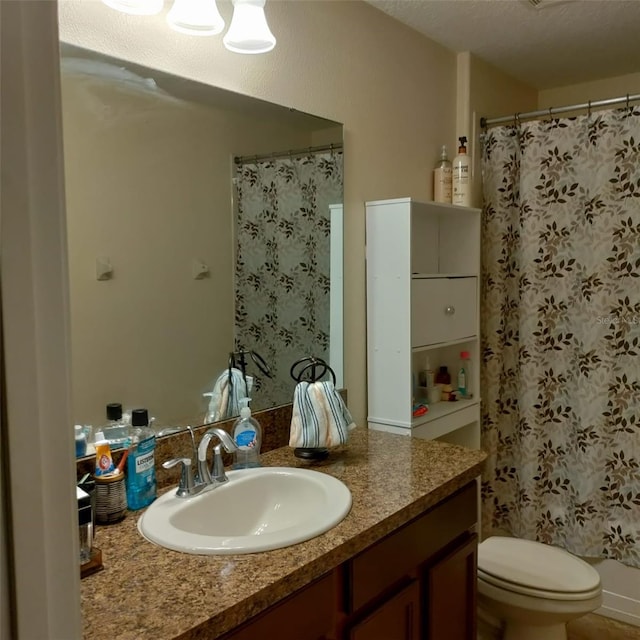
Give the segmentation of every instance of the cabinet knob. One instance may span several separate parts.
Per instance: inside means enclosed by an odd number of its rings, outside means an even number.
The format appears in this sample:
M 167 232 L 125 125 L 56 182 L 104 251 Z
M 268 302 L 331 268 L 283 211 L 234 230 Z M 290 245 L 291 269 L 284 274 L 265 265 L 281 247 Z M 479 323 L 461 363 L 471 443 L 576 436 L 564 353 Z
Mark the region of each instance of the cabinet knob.
M 450 316 L 455 314 L 455 307 L 451 305 L 450 305 L 446 307 L 445 308 L 445 314 Z

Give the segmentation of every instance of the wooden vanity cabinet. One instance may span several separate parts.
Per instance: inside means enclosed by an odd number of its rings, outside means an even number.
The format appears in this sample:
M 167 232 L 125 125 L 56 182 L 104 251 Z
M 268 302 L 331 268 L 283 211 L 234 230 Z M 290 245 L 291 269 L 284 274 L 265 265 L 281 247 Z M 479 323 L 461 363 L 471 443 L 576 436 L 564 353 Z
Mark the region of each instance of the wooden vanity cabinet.
M 346 636 L 350 640 L 420 640 L 420 601 L 421 603 L 419 581 L 415 580 L 395 594 L 361 621 L 352 626 Z
M 337 624 L 338 607 L 338 568 L 311 583 L 252 619 L 237 629 L 223 636 L 224 640 L 335 640 L 334 632 Z
M 395 615 L 396 631 L 391 635 L 376 635 L 375 627 L 371 624 L 369 635 L 343 635 L 344 640 L 401 640 L 417 638 L 428 640 L 475 640 L 476 616 L 476 560 L 477 538 L 473 530 L 477 520 L 477 491 L 474 481 L 441 503 L 362 552 L 345 564 L 347 575 L 347 628 L 357 629 L 360 618 L 373 619 L 375 613 L 385 620 Z M 417 621 L 409 625 L 411 607 L 417 610 Z M 458 616 L 459 620 L 451 620 L 452 629 L 465 631 L 448 633 L 448 624 L 452 616 Z M 410 605 L 410 593 L 416 604 Z
M 476 591 L 477 537 L 474 530 L 477 519 L 477 489 L 474 481 L 440 503 L 325 575 L 225 636 L 224 640 L 439 640 L 476 640 Z
M 475 532 L 465 536 L 442 557 L 426 568 L 424 579 L 425 590 L 424 597 L 424 638 L 431 640 L 475 639 L 477 635 L 477 618 L 476 614 L 477 598 L 477 548 L 478 540 Z

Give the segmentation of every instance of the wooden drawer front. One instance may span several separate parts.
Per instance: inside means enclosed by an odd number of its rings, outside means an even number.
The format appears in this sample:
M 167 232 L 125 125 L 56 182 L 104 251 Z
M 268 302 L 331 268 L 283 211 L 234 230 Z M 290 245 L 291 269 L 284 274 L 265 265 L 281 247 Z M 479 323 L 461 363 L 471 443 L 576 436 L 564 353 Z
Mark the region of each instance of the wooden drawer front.
M 412 283 L 411 326 L 411 346 L 417 347 L 451 341 L 475 335 L 477 330 L 476 323 L 476 294 L 477 280 L 474 276 L 462 278 L 413 278 Z
M 475 481 L 470 483 L 445 501 L 361 553 L 348 563 L 351 586 L 350 611 L 355 611 L 382 593 L 405 576 L 415 574 L 417 568 L 425 562 L 451 541 L 472 527 L 477 521 L 477 493 Z
M 333 637 L 335 631 L 337 603 L 336 575 L 332 572 L 310 584 L 283 601 L 273 606 L 240 628 L 224 636 L 224 640 L 319 640 Z
M 351 629 L 348 640 L 417 640 L 421 637 L 420 626 L 420 591 L 418 582 L 414 581 L 399 593 L 381 605 L 372 613 Z

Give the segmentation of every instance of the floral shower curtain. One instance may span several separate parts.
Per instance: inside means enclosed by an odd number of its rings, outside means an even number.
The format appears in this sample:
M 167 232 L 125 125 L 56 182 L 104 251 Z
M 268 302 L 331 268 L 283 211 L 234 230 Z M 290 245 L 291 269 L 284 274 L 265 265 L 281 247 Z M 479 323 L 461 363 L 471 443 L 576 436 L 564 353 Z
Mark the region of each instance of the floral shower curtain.
M 483 289 L 482 312 L 483 354 L 483 447 L 490 455 L 483 484 L 483 520 L 486 533 L 499 531 L 560 546 L 580 556 L 610 558 L 640 568 L 640 108 L 626 108 L 572 118 L 556 119 L 492 129 L 483 135 L 482 166 L 485 204 L 483 214 Z
M 235 324 L 235 349 L 256 350 L 263 357 L 273 374 L 273 378 L 251 393 L 263 408 L 292 402 L 295 383 L 290 376 L 290 368 L 296 360 L 311 355 L 329 360 L 330 268 L 330 205 L 343 203 L 343 154 L 339 150 L 281 159 L 274 159 L 241 165 L 236 179 L 237 199 L 235 291 L 236 301 Z

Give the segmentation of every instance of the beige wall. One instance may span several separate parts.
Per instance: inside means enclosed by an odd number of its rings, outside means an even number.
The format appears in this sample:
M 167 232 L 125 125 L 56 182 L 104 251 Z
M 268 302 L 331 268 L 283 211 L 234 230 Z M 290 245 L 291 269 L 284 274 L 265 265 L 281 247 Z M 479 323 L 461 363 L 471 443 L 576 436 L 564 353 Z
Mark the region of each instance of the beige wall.
M 589 101 L 602 100 L 636 94 L 640 94 L 640 72 L 603 79 L 598 81 L 588 82 L 540 91 L 538 98 L 538 109 L 546 109 L 550 107 L 561 107 L 567 105 L 585 103 Z
M 311 146 L 312 135 L 263 116 L 259 119 L 174 98 L 128 89 L 126 83 L 116 83 L 78 73 L 63 72 L 62 84 L 71 307 L 73 422 L 98 426 L 105 422 L 105 404 L 120 401 L 125 408 L 148 407 L 160 427 L 203 418 L 208 405 L 202 393 L 210 390 L 216 377 L 227 366 L 228 354 L 233 348 L 233 247 L 231 173 L 233 156 Z M 96 280 L 96 258 L 108 257 L 114 269 L 112 280 Z M 203 260 L 210 268 L 210 277 L 193 279 L 192 261 Z
M 513 79 L 470 53 L 459 53 L 457 62 L 458 76 L 458 135 L 466 135 L 470 142 L 469 154 L 471 154 L 473 187 L 472 203 L 479 208 L 482 204 L 480 164 L 480 119 L 484 117 L 488 118 L 501 116 L 510 113 L 522 112 L 535 109 L 537 101 L 537 91 L 531 87 Z
M 440 144 L 454 145 L 456 56 L 362 2 L 268 2 L 269 22 L 279 41 L 275 51 L 263 56 L 242 56 L 225 51 L 220 38 L 190 38 L 167 29 L 164 17 L 127 19 L 97 2 L 65 2 L 60 5 L 61 40 L 157 68 L 312 113 L 344 123 L 345 161 L 345 371 L 351 411 L 360 424 L 366 419 L 366 381 L 364 223 L 364 200 L 407 196 L 428 200 L 432 195 L 432 171 Z M 223 1 L 220 11 L 228 18 L 231 9 Z

